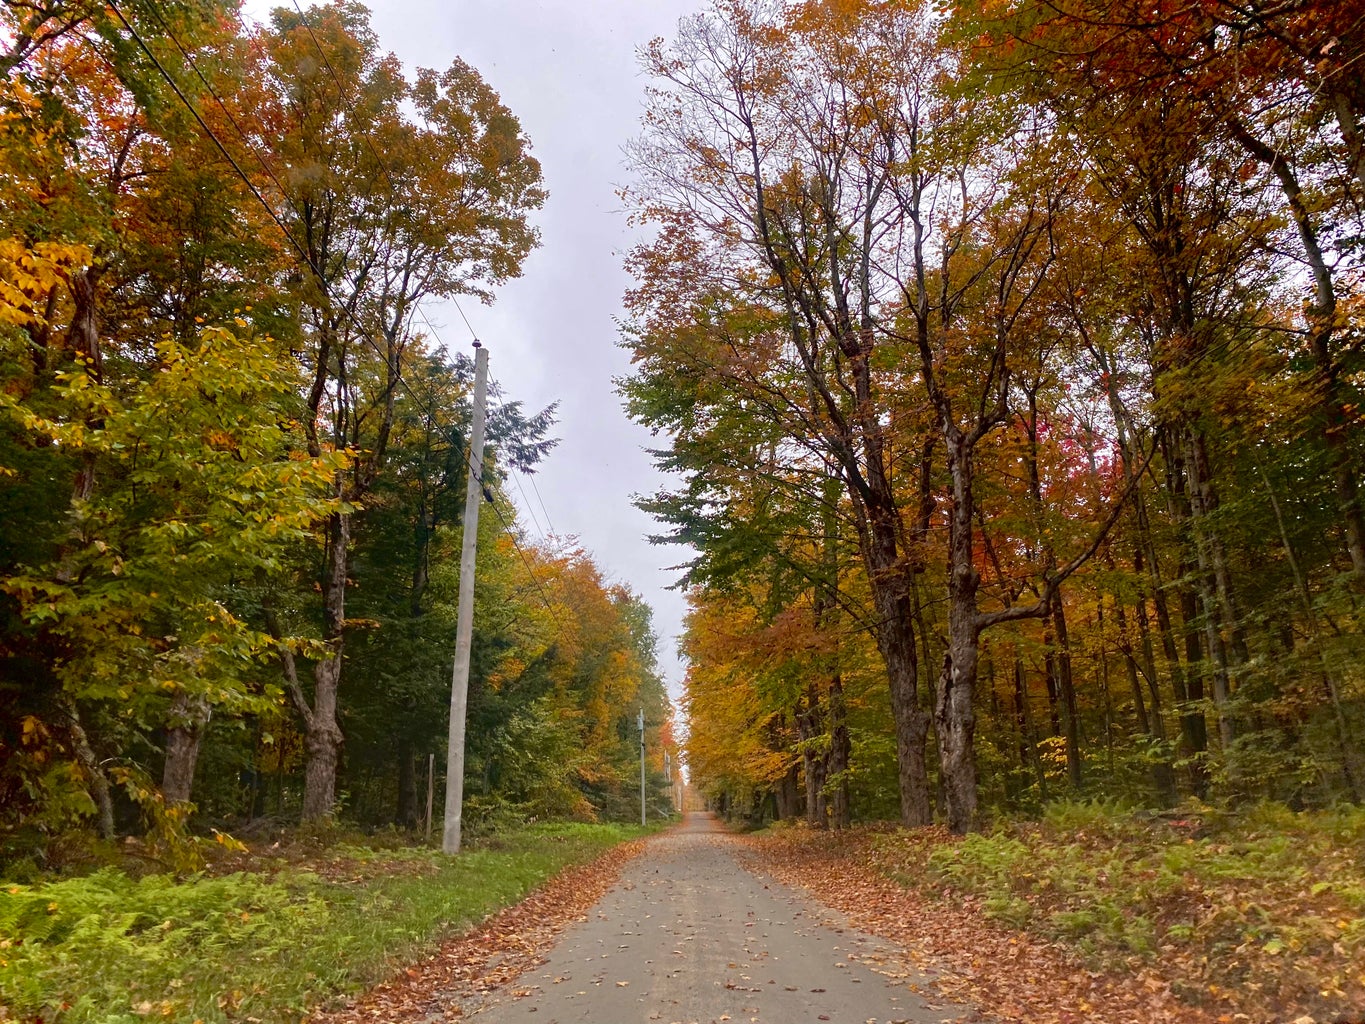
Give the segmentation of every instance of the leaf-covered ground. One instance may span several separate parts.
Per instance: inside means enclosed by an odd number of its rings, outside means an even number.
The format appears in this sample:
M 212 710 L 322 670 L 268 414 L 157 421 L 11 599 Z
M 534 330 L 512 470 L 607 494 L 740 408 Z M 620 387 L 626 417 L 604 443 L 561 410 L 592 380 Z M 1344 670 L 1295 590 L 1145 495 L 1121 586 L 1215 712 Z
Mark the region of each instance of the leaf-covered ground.
M 461 1016 L 471 1003 L 480 1001 L 485 994 L 516 981 L 522 973 L 541 962 L 561 931 L 570 923 L 581 919 L 618 879 L 622 866 L 639 854 L 645 841 L 638 839 L 616 846 L 588 863 L 563 871 L 522 901 L 489 917 L 473 930 L 444 942 L 440 948 L 341 1008 L 309 1017 L 310 1024 L 369 1024 L 376 1022 L 443 1020 Z
M 975 1004 L 1002 1020 L 1047 1024 L 1127 1024 L 1178 1021 L 1189 1024 L 1365 1022 L 1365 813 L 1303 816 L 1266 808 L 1233 823 L 1210 813 L 1167 819 L 1072 806 L 1055 811 L 1041 824 L 1008 826 L 988 835 L 957 838 L 940 829 L 895 831 L 861 828 L 839 833 L 784 827 L 747 838 L 755 863 L 788 884 L 801 886 L 867 931 L 899 941 L 919 967 L 932 971 L 945 996 Z

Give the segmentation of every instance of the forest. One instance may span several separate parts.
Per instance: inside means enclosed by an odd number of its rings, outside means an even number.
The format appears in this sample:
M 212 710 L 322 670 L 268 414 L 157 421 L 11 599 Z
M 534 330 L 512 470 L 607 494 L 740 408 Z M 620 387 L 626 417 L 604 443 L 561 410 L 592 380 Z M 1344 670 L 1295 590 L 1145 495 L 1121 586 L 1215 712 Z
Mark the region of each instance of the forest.
M 653 42 L 626 36 L 605 0 L 555 29 L 556 4 L 500 5 L 501 46 L 428 69 L 390 53 L 358 0 L 287 1 L 256 21 L 234 0 L 6 0 L 0 7 L 0 906 L 0 1021 L 301 1023 L 545 1018 L 685 1020 L 884 1019 L 963 1017 L 1033 1024 L 1314 1024 L 1365 1017 L 1365 76 L 1365 4 L 1357 0 L 710 0 Z M 556 243 L 570 245 L 576 290 L 619 276 L 620 307 L 546 341 L 597 367 L 596 344 L 618 357 L 617 396 L 660 472 L 636 499 L 659 543 L 684 545 L 683 699 L 672 707 L 650 604 L 577 538 L 542 534 L 528 499 L 575 407 L 519 400 L 494 338 L 487 443 L 480 461 L 469 309 L 489 303 Z M 463 801 L 467 849 L 439 849 L 462 549 L 478 539 Z M 609 47 L 635 47 L 641 103 L 614 208 L 582 188 L 587 147 L 609 146 Z M 615 233 L 553 231 L 543 161 Z M 524 88 L 556 72 L 556 122 Z M 491 83 L 495 69 L 542 142 L 540 151 Z M 596 501 L 612 461 L 602 452 L 580 484 Z M 569 121 L 574 145 L 562 166 L 549 129 Z M 584 435 L 630 425 L 595 406 Z M 682 764 L 691 811 L 675 828 Z M 581 297 L 556 292 L 555 327 Z
M 649 91 L 643 129 L 630 150 L 632 216 L 653 233 L 633 250 L 624 339 L 634 366 L 621 384 L 630 414 L 657 434 L 657 461 L 683 481 L 644 499 L 666 538 L 690 542 L 686 710 L 691 778 L 716 806 L 752 820 L 802 817 L 819 827 L 878 817 L 969 832 L 993 821 L 1035 817 L 1049 801 L 1103 799 L 1159 812 L 1178 804 L 1328 808 L 1365 799 L 1365 713 L 1362 303 L 1365 85 L 1362 5 L 1331 0 L 1045 0 L 771 3 L 723 0 L 643 51 Z
M 183 872 L 202 864 L 201 847 L 297 822 L 414 829 L 425 815 L 427 785 L 443 793 L 463 493 L 469 460 L 473 358 L 442 341 L 422 305 L 433 300 L 489 301 L 540 242 L 533 218 L 547 195 L 528 137 L 494 90 L 465 62 L 411 72 L 381 45 L 360 3 L 281 7 L 259 25 L 222 0 L 4 3 L 0 154 L 0 864 L 15 882 L 101 864 L 125 837 L 144 860 Z M 465 819 L 475 832 L 537 819 L 626 820 L 640 817 L 638 710 L 645 712 L 652 801 L 666 803 L 663 748 L 672 728 L 649 607 L 572 540 L 529 538 L 505 489 L 532 472 L 555 448 L 555 408 L 528 410 L 493 384 L 485 458 L 467 750 Z

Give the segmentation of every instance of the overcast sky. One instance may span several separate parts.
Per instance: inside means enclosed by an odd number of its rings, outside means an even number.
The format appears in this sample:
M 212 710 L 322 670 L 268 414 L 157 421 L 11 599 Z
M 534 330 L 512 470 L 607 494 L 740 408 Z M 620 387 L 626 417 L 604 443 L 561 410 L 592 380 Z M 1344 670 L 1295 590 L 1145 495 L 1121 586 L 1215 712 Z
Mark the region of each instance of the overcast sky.
M 662 483 L 645 450 L 654 440 L 625 417 L 611 381 L 629 368 L 614 325 L 629 281 L 620 264 L 632 238 L 613 188 L 625 182 L 622 147 L 637 131 L 644 86 L 636 61 L 636 49 L 657 35 L 671 36 L 679 18 L 699 8 L 701 0 L 370 0 L 372 22 L 383 48 L 393 52 L 409 67 L 445 68 L 457 55 L 477 69 L 524 125 L 551 196 L 537 218 L 543 245 L 527 260 L 522 277 L 503 288 L 490 308 L 470 299 L 460 305 L 490 355 L 490 373 L 509 398 L 520 399 L 531 410 L 559 401 L 558 446 L 531 482 L 510 480 L 508 489 L 532 538 L 547 530 L 546 511 L 555 535 L 577 537 L 611 579 L 627 584 L 651 605 L 660 642 L 660 663 L 674 698 L 679 694 L 683 670 L 675 649 L 685 605 L 681 593 L 666 589 L 679 575 L 669 569 L 687 558 L 684 549 L 650 545 L 645 537 L 659 528 L 632 504 L 631 495 L 652 492 Z M 453 306 L 432 303 L 426 310 L 447 345 L 467 349 L 471 335 Z M 279 1 L 248 0 L 246 13 L 260 21 Z

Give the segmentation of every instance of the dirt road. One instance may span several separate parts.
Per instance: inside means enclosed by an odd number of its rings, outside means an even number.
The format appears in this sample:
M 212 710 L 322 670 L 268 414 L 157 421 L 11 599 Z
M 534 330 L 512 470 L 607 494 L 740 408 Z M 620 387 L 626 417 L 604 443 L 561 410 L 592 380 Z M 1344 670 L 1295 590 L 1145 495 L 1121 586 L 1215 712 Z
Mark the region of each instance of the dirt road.
M 910 987 L 926 979 L 906 975 L 898 950 L 881 940 L 843 927 L 834 915 L 796 892 L 746 871 L 735 858 L 735 841 L 709 815 L 693 813 L 683 825 L 653 841 L 585 920 L 566 931 L 543 968 L 522 978 L 494 1002 L 471 1013 L 483 1024 L 672 1024 L 832 1022 L 836 1024 L 927 1024 L 976 1018 L 965 1009 L 920 996 Z

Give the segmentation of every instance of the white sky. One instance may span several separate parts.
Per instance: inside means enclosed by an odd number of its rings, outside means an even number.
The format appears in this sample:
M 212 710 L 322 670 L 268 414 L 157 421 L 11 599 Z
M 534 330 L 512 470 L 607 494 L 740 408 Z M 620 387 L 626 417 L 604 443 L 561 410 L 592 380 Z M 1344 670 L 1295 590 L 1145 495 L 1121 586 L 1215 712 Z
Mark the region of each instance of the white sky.
M 644 82 L 636 62 L 636 49 L 655 36 L 672 36 L 679 18 L 699 8 L 698 0 L 368 0 L 382 49 L 392 51 L 409 67 L 445 68 L 457 55 L 476 68 L 520 120 L 541 163 L 550 198 L 536 218 L 543 244 L 527 261 L 521 278 L 502 289 L 491 308 L 469 299 L 460 305 L 490 354 L 490 375 L 529 411 L 559 401 L 558 446 L 534 478 L 556 536 L 576 536 L 612 580 L 627 584 L 651 605 L 660 642 L 660 663 L 673 697 L 678 697 L 684 670 L 675 650 L 685 605 L 681 593 L 666 589 L 679 575 L 667 569 L 687 559 L 685 549 L 650 545 L 645 537 L 660 527 L 632 505 L 631 495 L 653 493 L 663 482 L 644 449 L 658 442 L 626 418 L 610 380 L 629 369 L 614 326 L 629 279 L 620 266 L 632 238 L 614 188 L 626 180 L 621 147 L 637 132 Z M 469 332 L 453 307 L 433 302 L 425 310 L 449 347 L 468 348 Z M 548 528 L 535 490 L 523 479 L 527 502 L 512 478 L 507 488 L 532 539 Z M 244 14 L 261 21 L 280 1 L 246 0 Z

